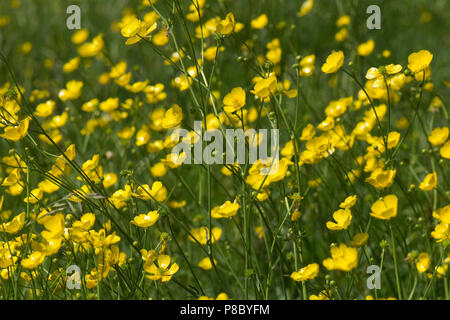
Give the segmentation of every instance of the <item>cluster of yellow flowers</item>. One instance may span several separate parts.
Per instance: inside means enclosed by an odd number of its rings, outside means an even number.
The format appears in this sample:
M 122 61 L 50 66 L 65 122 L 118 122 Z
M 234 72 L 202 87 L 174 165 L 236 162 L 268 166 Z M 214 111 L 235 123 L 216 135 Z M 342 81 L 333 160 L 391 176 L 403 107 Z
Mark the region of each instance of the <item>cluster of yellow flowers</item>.
M 380 50 L 374 38 L 354 43 L 351 15 L 344 14 L 336 18 L 333 47 L 327 47 L 327 55 L 306 46 L 300 49 L 288 42 L 295 28 L 265 12 L 252 13 L 248 20 L 237 10 L 212 15 L 211 4 L 203 0 L 173 6 L 177 21 L 157 9 L 158 0 L 144 0 L 135 8 L 126 8 L 108 31 L 92 34 L 86 29 L 74 31 L 66 48 L 72 54 L 59 64 L 47 58 L 45 68 L 63 75 L 44 85 L 36 81 L 27 90 L 10 78 L 0 88 L 0 298 L 23 287 L 27 296 L 38 297 L 35 286 L 45 280 L 52 284 L 49 290 L 64 290 L 67 266 L 74 264 L 81 265 L 83 289 L 126 296 L 137 292 L 147 299 L 146 286 L 161 295 L 163 285 L 178 285 L 193 298 L 222 300 L 244 292 L 243 297 L 271 298 L 274 282 L 282 287 L 301 284 L 302 298 L 320 299 L 338 298 L 342 271 L 353 274 L 367 264 L 385 263 L 385 249 L 393 256 L 392 264 L 384 267 L 395 271 L 395 291 L 385 291 L 382 295 L 405 299 L 402 283 L 412 271 L 414 278 L 424 280 L 425 297 L 436 278 L 443 281 L 435 286 L 448 297 L 448 277 L 450 226 L 448 170 L 450 155 L 450 132 L 445 100 L 431 75 L 432 53 L 426 49 L 411 53 L 400 63 L 392 60 L 390 50 Z M 216 133 L 231 129 L 278 129 L 284 142 L 275 149 L 282 157 L 215 165 L 200 164 L 196 167 L 185 164 L 188 154 L 171 152 L 181 141 L 194 147 L 201 138 L 192 123 L 200 116 L 203 131 Z M 317 6 L 313 0 L 305 0 L 294 18 L 302 22 Z M 370 291 L 354 287 L 352 278 L 347 294 L 373 299 Z M 28 41 L 19 48 L 25 57 L 35 50 Z M 258 133 L 246 146 L 260 146 L 263 139 Z M 205 292 L 202 287 L 217 275 L 218 283 Z M 142 48 L 157 53 L 148 61 L 142 57 Z M 12 23 L 8 17 L 0 16 L 0 29 Z M 190 132 L 183 137 L 176 128 Z M 391 232 L 389 243 L 384 228 Z M 414 297 L 416 281 L 411 290 Z

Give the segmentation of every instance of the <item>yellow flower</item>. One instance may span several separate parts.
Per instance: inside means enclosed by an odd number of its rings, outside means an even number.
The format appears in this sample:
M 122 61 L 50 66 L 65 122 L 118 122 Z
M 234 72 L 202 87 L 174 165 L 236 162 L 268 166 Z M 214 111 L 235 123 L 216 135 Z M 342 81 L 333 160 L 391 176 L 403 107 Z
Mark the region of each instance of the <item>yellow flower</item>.
M 133 193 L 133 196 L 135 196 L 141 199 L 146 200 L 150 200 L 154 199 L 158 202 L 162 202 L 166 200 L 167 196 L 167 190 L 163 185 L 161 181 L 154 181 L 151 188 L 150 187 L 150 186 L 146 184 L 142 185 L 137 188 L 136 193 Z
M 368 237 L 369 239 L 369 234 L 367 233 L 357 233 L 349 243 L 351 246 L 356 247 L 360 247 L 367 243 Z
M 395 195 L 391 194 L 379 199 L 374 203 L 372 204 L 371 209 L 370 215 L 378 219 L 387 220 L 389 220 L 397 215 L 398 202 L 398 198 Z
M 309 140 L 314 137 L 316 133 L 315 128 L 311 123 L 308 123 L 304 129 L 303 128 L 302 133 L 300 139 L 300 140 L 305 141 Z
M 15 168 L 17 169 L 13 169 L 9 175 L 9 176 L 4 179 L 2 185 L 3 186 L 7 187 L 12 186 L 16 184 L 20 181 L 21 177 L 21 173 L 19 168 Z
M 297 209 L 292 213 L 291 217 L 291 221 L 295 221 L 299 219 L 302 215 L 302 213 Z
M 134 16 L 130 16 L 124 24 L 121 30 L 121 35 L 127 38 L 126 45 L 130 45 L 134 44 L 138 42 L 143 38 L 147 36 L 157 28 L 157 22 L 149 21 L 142 21 Z
M 339 270 L 349 272 L 357 266 L 358 262 L 358 254 L 356 248 L 348 247 L 343 243 L 338 246 L 335 246 L 330 249 L 331 254 L 331 258 L 327 258 L 322 262 L 325 268 L 329 270 Z
M 213 266 L 212 262 L 211 264 L 211 259 L 208 257 L 206 257 L 199 261 L 198 266 L 199 267 L 204 270 L 211 270 Z M 217 264 L 217 262 L 214 258 L 213 260 L 215 265 Z
M 132 84 L 127 84 L 125 87 L 125 89 L 133 93 L 138 93 L 144 91 L 145 87 L 146 88 L 149 81 L 147 80 L 145 81 L 139 81 L 135 82 Z
M 331 296 L 331 290 L 328 291 L 324 290 L 317 295 L 314 294 L 309 296 L 308 300 L 329 300 Z
M 311 280 L 315 278 L 318 275 L 319 271 L 319 266 L 317 263 L 313 263 L 306 266 L 291 274 L 291 278 L 295 281 L 299 282 L 307 280 Z
M 6 232 L 10 234 L 14 234 L 21 230 L 23 228 L 25 220 L 25 212 L 22 212 L 10 221 L 6 223 L 3 223 L 0 227 L 0 231 L 2 232 Z
M 154 177 L 160 177 L 164 176 L 167 172 L 167 168 L 162 162 L 158 162 L 150 168 L 151 175 Z
M 225 19 L 220 21 L 219 22 L 216 26 L 216 33 L 219 33 L 225 35 L 231 34 L 233 32 L 235 25 L 235 19 L 233 13 L 229 12 L 231 13 L 228 13 Z
M 327 58 L 321 69 L 324 73 L 329 74 L 331 74 L 337 72 L 342 66 L 344 62 L 344 55 L 342 51 L 333 51 Z
M 450 224 L 450 204 L 441 208 L 440 208 L 433 212 L 433 217 L 446 224 Z
M 276 92 L 277 88 L 277 79 L 275 75 L 271 74 L 267 79 L 261 78 L 257 78 L 256 81 L 253 91 L 250 91 L 258 97 L 262 99 L 269 97 L 271 93 L 272 94 Z
M 141 21 L 137 18 L 133 16 L 129 20 L 121 29 L 121 32 L 122 36 L 128 38 L 133 37 L 140 31 L 141 25 Z
M 141 129 L 136 133 L 136 145 L 138 146 L 142 146 L 148 143 L 151 137 L 151 133 L 149 128 L 147 126 L 143 125 Z
M 241 206 L 237 203 L 237 199 L 235 199 L 235 200 L 232 204 L 230 201 L 226 201 L 225 203 L 220 206 L 217 206 L 212 209 L 211 214 L 212 217 L 217 219 L 224 218 L 230 218 L 236 214 Z
M 450 224 L 442 222 L 440 224 L 436 225 L 434 230 L 431 232 L 431 236 L 439 242 L 445 241 L 446 240 L 450 238 Z
M 36 106 L 36 110 L 34 114 L 39 117 L 45 118 L 51 115 L 53 112 L 55 106 L 55 102 L 53 100 L 49 100 Z
M 177 104 L 173 104 L 171 108 L 166 111 L 163 119 L 162 120 L 162 127 L 165 129 L 169 129 L 175 127 L 180 124 L 183 118 L 183 113 L 181 108 Z
M 85 213 L 80 219 L 73 222 L 72 227 L 73 228 L 79 229 L 85 231 L 89 231 L 87 230 L 91 229 L 95 222 L 95 214 L 91 213 Z
M 104 44 L 103 36 L 104 35 L 100 34 L 93 38 L 91 42 L 85 43 L 83 45 L 79 46 L 77 50 L 79 55 L 82 57 L 93 57 L 100 53 L 103 48 Z
M 297 14 L 298 17 L 302 17 L 309 13 L 312 9 L 314 4 L 314 0 L 306 0 L 302 5 L 298 13 Z
M 144 269 L 146 273 L 146 278 L 153 280 L 161 280 L 162 282 L 166 282 L 170 280 L 175 273 L 180 269 L 177 263 L 174 263 L 169 267 L 171 259 L 168 255 L 158 255 L 157 259 L 152 261 L 148 259 L 144 265 Z M 156 260 L 157 264 L 154 264 Z
M 263 239 L 264 235 L 264 230 L 263 226 L 259 225 L 254 228 L 254 232 L 258 238 L 259 239 Z
M 20 123 L 16 126 L 8 126 L 4 129 L 4 133 L 1 133 L 0 136 L 2 138 L 13 141 L 18 141 L 25 137 L 25 136 L 28 132 L 28 131 L 30 119 L 28 117 L 23 120 L 19 122 Z
M 384 66 L 386 74 L 389 75 L 397 74 L 398 73 L 402 70 L 402 66 L 398 64 L 397 65 L 391 64 Z
M 431 133 L 428 138 L 428 140 L 433 146 L 437 146 L 442 145 L 446 141 L 449 136 L 450 131 L 448 127 L 440 127 L 442 128 L 437 128 L 433 129 Z
M 45 228 L 45 230 L 41 232 L 41 236 L 46 240 L 49 241 L 53 239 L 56 239 L 60 237 L 64 234 L 65 226 L 65 222 L 64 215 L 60 213 L 53 215 L 49 215 L 44 210 L 43 212 L 45 216 L 42 218 L 38 218 L 38 223 L 43 224 Z M 42 213 L 39 215 L 42 216 Z
M 101 102 L 99 106 L 100 110 L 107 112 L 111 112 L 119 107 L 119 98 L 113 98 L 111 97 L 106 100 L 102 102 Z
M 436 187 L 437 183 L 437 176 L 436 172 L 435 172 L 428 174 L 421 183 L 420 182 L 419 188 L 424 191 L 430 191 L 434 189 Z
M 113 66 L 112 66 L 110 71 L 109 76 L 110 77 L 114 79 L 118 78 L 124 74 L 126 73 L 127 66 L 127 62 L 125 61 L 120 61 L 120 62 Z
M 337 27 L 341 27 L 349 25 L 351 21 L 351 19 L 349 15 L 342 15 L 344 16 L 340 16 L 336 22 L 336 25 Z
M 422 273 L 426 272 L 429 268 L 431 264 L 431 262 L 428 254 L 424 252 L 419 254 L 418 259 L 416 265 L 417 270 L 421 273 Z
M 335 211 L 333 214 L 333 218 L 336 222 L 336 223 L 329 221 L 326 223 L 326 227 L 331 230 L 346 230 L 350 224 L 352 217 L 350 209 L 342 209 Z
M 440 149 L 440 154 L 443 158 L 450 159 L 450 141 L 449 139 Z
M 348 197 L 340 204 L 340 208 L 347 209 L 348 209 L 354 206 L 356 202 L 357 198 L 357 196 L 355 195 L 353 195 Z
M 226 293 L 221 293 L 214 299 L 214 297 L 201 296 L 197 299 L 199 300 L 230 300 L 230 299 Z
M 415 52 L 409 55 L 408 60 L 408 68 L 414 73 L 420 72 L 423 71 L 428 68 L 433 58 L 433 54 L 432 54 L 427 50 L 420 50 L 419 52 Z
M 347 38 L 348 34 L 348 30 L 345 28 L 341 28 L 335 35 L 335 40 L 339 42 L 341 42 L 345 40 Z
M 392 170 L 383 170 L 382 168 L 378 168 L 372 172 L 370 176 L 366 178 L 366 182 L 367 182 L 376 188 L 381 189 L 389 187 L 393 184 L 396 173 L 396 169 Z
M 35 251 L 26 258 L 22 260 L 21 264 L 24 268 L 29 269 L 34 269 L 43 263 L 44 259 L 45 259 L 45 255 L 38 251 Z
M 134 218 L 131 222 L 132 224 L 142 228 L 147 228 L 155 224 L 159 217 L 159 213 L 156 211 L 151 211 L 146 214 L 141 214 L 135 217 Z
M 25 204 L 26 203 L 35 204 L 42 199 L 43 195 L 43 193 L 42 189 L 38 188 L 32 189 L 28 197 L 24 199 Z
M 264 28 L 267 24 L 268 23 L 268 19 L 267 15 L 263 13 L 264 14 L 262 14 L 256 18 L 252 20 L 251 21 L 251 28 L 254 29 L 260 29 Z
M 392 149 L 392 148 L 396 147 L 400 140 L 400 133 L 399 133 L 395 131 L 390 131 L 392 132 L 389 132 L 387 140 L 387 145 L 388 149 Z
M 131 188 L 128 184 L 126 184 L 124 189 L 120 189 L 113 193 L 109 200 L 115 207 L 119 209 L 125 206 L 127 201 L 129 200 L 132 193 Z
M 115 184 L 117 183 L 118 178 L 116 174 L 112 172 L 104 175 L 103 180 L 103 186 L 107 189 L 111 187 Z
M 71 40 L 74 44 L 78 45 L 84 43 L 82 42 L 86 41 L 89 35 L 89 31 L 85 29 L 82 29 L 78 30 L 72 35 Z
M 374 50 L 375 42 L 372 40 L 370 40 L 366 42 L 359 45 L 357 49 L 357 51 L 358 55 L 362 56 L 366 56 L 370 55 L 373 51 Z
M 186 159 L 187 157 L 185 153 L 186 152 L 183 152 L 179 154 L 175 153 L 172 153 L 167 155 L 166 158 L 161 159 L 161 162 L 168 167 L 173 169 L 178 167 L 182 165 Z
M 66 87 L 65 89 L 61 89 L 58 94 L 59 98 L 63 101 L 69 100 L 73 100 L 77 99 L 81 96 L 82 88 L 84 84 L 80 81 L 73 80 L 66 83 Z
M 75 71 L 78 68 L 80 60 L 80 57 L 75 57 L 63 65 L 63 72 L 68 73 Z
M 241 87 L 237 87 L 237 88 L 232 89 L 232 91 L 225 96 L 223 100 L 224 108 L 225 112 L 232 113 L 242 108 L 245 104 L 246 100 L 246 96 L 245 92 Z
M 194 242 L 198 241 L 199 243 L 203 245 L 207 244 L 210 234 L 209 229 L 206 227 L 202 227 L 198 228 L 195 228 L 191 230 L 190 231 L 191 234 L 188 239 Z M 212 237 L 211 242 L 214 243 L 215 241 L 220 239 L 223 230 L 217 227 L 215 227 L 211 229 Z
M 86 102 L 82 105 L 82 110 L 89 113 L 94 112 L 96 108 L 99 103 L 99 99 L 98 101 L 97 97 Z

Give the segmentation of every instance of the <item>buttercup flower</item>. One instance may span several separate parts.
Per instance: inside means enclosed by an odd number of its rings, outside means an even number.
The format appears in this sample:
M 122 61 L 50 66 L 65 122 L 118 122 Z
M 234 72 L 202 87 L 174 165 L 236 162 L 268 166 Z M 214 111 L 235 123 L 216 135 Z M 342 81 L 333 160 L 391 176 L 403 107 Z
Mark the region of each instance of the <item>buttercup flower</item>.
M 427 174 L 427 175 L 421 183 L 420 182 L 419 188 L 424 191 L 430 191 L 434 189 L 436 187 L 437 183 L 437 176 L 436 172 L 432 172 L 434 173 Z
M 245 91 L 240 87 L 236 87 L 238 88 L 231 89 L 233 90 L 225 96 L 223 100 L 224 108 L 225 112 L 232 113 L 240 109 L 245 105 L 246 97 Z
M 379 199 L 374 203 L 372 204 L 371 209 L 370 215 L 378 219 L 387 220 L 389 220 L 397 215 L 398 200 L 397 196 L 396 196 L 392 194 Z
M 162 282 L 166 282 L 170 280 L 175 273 L 178 272 L 179 268 L 178 263 L 173 263 L 170 267 L 171 258 L 167 255 L 158 255 L 157 259 L 153 261 L 148 260 L 144 265 L 144 269 L 146 273 L 146 278 L 153 280 L 161 280 Z
M 141 214 L 135 217 L 134 218 L 131 222 L 132 224 L 142 228 L 147 228 L 155 224 L 159 217 L 159 213 L 156 211 L 151 211 L 146 214 Z
M 344 55 L 342 51 L 333 51 L 327 58 L 321 69 L 324 73 L 329 74 L 336 73 L 342 66 L 344 62 Z
M 350 224 L 352 217 L 350 209 L 340 209 L 333 213 L 333 219 L 337 222 L 333 222 L 329 221 L 326 224 L 327 228 L 331 230 L 346 230 Z
M 318 275 L 319 271 L 319 266 L 317 263 L 313 263 L 306 266 L 291 274 L 291 278 L 295 281 L 299 282 L 307 280 L 311 280 L 315 278 Z
M 351 246 L 356 247 L 360 247 L 367 243 L 368 237 L 369 239 L 369 234 L 367 233 L 357 233 L 349 243 Z
M 410 54 L 408 58 L 408 67 L 411 71 L 415 73 L 423 71 L 427 68 L 428 68 L 433 58 L 433 54 L 432 54 L 427 50 L 420 50 L 420 51 Z
M 347 247 L 345 244 L 341 243 L 339 246 L 335 246 L 330 249 L 331 253 L 331 258 L 326 259 L 322 262 L 325 268 L 329 270 L 339 270 L 343 271 L 348 272 L 355 268 L 358 263 L 358 256 L 357 249 L 351 247 Z
M 422 273 L 426 272 L 429 268 L 431 264 L 431 261 L 429 256 L 427 253 L 423 252 L 424 253 L 420 253 L 417 260 L 416 267 L 419 272 Z

